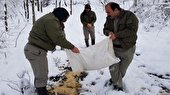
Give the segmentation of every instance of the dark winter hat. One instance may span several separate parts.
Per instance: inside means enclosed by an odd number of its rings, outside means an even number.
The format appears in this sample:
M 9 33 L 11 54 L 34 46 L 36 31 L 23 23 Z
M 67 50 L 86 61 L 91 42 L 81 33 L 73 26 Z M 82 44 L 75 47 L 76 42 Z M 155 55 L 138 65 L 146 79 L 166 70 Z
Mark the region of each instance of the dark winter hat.
M 65 22 L 69 16 L 69 15 L 68 11 L 64 8 L 60 7 L 56 8 L 55 8 L 52 13 L 56 16 L 54 17 L 57 17 L 61 22 Z
M 85 7 L 85 9 L 91 9 L 91 6 L 88 4 L 86 4 Z

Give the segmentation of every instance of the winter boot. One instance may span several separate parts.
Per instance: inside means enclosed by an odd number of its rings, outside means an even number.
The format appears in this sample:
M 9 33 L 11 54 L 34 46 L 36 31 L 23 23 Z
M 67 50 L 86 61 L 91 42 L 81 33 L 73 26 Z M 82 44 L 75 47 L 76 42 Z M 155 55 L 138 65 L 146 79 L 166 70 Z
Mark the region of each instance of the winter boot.
M 95 43 L 95 39 L 92 39 L 91 42 L 92 45 L 96 44 Z
M 113 90 L 122 91 L 123 91 L 123 87 L 118 87 L 117 85 L 113 85 Z
M 89 47 L 89 41 L 87 40 L 85 40 L 86 47 Z
M 46 91 L 46 87 L 40 87 L 35 89 L 37 89 L 37 91 L 38 95 L 49 95 L 47 89 Z

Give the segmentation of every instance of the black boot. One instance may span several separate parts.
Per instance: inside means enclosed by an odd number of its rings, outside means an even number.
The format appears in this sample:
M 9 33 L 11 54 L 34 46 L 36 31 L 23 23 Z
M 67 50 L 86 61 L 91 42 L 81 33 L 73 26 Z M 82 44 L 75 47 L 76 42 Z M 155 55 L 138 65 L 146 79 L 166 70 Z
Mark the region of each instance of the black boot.
M 122 91 L 123 91 L 123 87 L 118 87 L 118 85 L 113 85 L 113 90 Z
M 89 41 L 87 40 L 85 40 L 86 47 L 89 47 Z
M 35 89 L 37 89 L 37 91 L 38 95 L 49 95 L 47 89 L 46 91 L 46 87 L 40 87 Z
M 91 42 L 92 45 L 96 44 L 95 43 L 95 39 L 92 39 Z

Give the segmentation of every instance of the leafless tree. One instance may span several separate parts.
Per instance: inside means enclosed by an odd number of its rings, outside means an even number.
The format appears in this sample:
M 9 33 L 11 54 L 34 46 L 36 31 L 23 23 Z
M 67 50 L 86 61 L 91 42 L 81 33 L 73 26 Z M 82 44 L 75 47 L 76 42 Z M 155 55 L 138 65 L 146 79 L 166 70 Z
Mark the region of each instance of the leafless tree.
M 67 4 L 65 0 L 64 1 L 64 5 L 67 6 Z
M 40 4 L 39 0 L 36 1 L 37 5 L 37 11 L 40 11 Z
M 26 9 L 27 13 L 26 11 L 27 15 L 27 19 L 29 19 L 29 4 L 28 0 L 26 0 Z
M 70 0 L 70 15 L 72 15 L 72 0 Z
M 58 2 L 57 4 L 58 0 L 55 1 L 56 7 L 55 5 L 56 9 L 58 6 Z
M 35 13 L 34 6 L 35 8 L 34 4 L 34 0 L 31 0 L 32 8 L 32 15 L 33 25 L 35 21 Z
M 137 6 L 138 0 L 134 0 L 134 6 Z
M 5 31 L 7 32 L 8 31 L 8 27 L 7 16 L 7 6 L 6 1 L 4 5 L 5 9 L 4 11 L 5 15 L 4 19 L 5 21 Z
M 24 3 L 24 7 L 25 17 L 27 19 L 29 19 L 29 7 L 28 0 L 24 0 L 23 3 Z
M 40 9 L 42 13 L 43 11 L 43 7 L 42 9 L 43 5 L 43 4 L 42 0 L 40 2 Z
M 27 18 L 26 7 L 26 3 L 27 2 L 23 1 L 24 6 L 25 18 Z
M 59 2 L 59 7 L 61 7 L 61 0 Z

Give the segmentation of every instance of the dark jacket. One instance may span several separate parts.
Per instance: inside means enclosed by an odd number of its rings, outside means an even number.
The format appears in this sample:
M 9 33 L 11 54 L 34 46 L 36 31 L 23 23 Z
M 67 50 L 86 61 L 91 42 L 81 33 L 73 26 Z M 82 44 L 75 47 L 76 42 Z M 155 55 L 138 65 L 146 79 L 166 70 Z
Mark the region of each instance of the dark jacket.
M 57 17 L 55 17 L 53 13 L 49 13 L 40 18 L 35 22 L 29 35 L 29 38 L 28 39 L 30 44 L 34 45 L 43 49 L 53 51 L 51 50 L 55 49 L 55 46 L 58 45 L 64 48 L 70 49 L 74 48 L 74 44 L 73 46 L 69 41 L 68 42 L 63 34 L 64 30 L 63 29 L 63 23 L 60 22 Z
M 115 33 L 117 39 L 115 39 L 119 41 L 121 46 L 123 47 L 121 48 L 128 49 L 135 45 L 136 43 L 137 37 L 138 23 L 138 19 L 135 15 L 135 14 L 129 11 L 125 10 L 122 9 L 119 18 L 118 16 L 118 21 L 116 27 L 117 27 L 116 32 L 114 28 L 115 28 L 114 25 L 114 19 L 112 19 L 109 17 L 106 18 L 106 22 L 105 22 L 103 31 L 106 36 L 108 36 L 108 33 L 111 31 Z
M 80 16 L 80 19 L 83 25 L 83 26 L 87 26 L 88 23 L 91 23 L 93 26 L 96 20 L 96 16 L 95 12 L 94 12 L 90 10 L 91 11 L 87 12 L 83 11 Z

